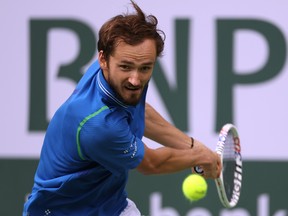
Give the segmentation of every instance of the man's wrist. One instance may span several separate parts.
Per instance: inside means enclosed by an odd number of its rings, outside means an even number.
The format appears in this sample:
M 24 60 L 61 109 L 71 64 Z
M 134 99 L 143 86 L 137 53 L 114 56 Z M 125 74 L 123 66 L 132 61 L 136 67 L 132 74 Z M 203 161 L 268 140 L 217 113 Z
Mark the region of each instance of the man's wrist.
M 194 138 L 193 137 L 189 137 L 191 138 L 191 150 L 194 146 Z

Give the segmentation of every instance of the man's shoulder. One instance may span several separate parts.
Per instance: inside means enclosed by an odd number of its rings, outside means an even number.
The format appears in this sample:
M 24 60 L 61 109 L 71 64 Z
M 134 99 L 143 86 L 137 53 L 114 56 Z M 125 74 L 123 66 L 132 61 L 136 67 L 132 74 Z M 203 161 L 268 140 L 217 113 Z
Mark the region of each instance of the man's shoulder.
M 127 115 L 123 110 L 119 109 L 112 109 L 107 106 L 104 106 L 82 119 L 83 120 L 79 123 L 78 130 L 82 135 L 82 141 L 87 144 L 89 143 L 93 144 L 98 143 L 98 145 L 107 143 L 108 140 L 119 140 L 126 136 L 130 132 L 128 120 Z
M 97 126 L 104 127 L 111 130 L 118 128 L 116 127 L 121 127 L 125 125 L 123 124 L 127 124 L 129 116 L 125 110 L 117 107 L 110 107 L 106 105 L 103 105 L 103 106 L 95 110 L 94 112 L 90 114 L 88 118 L 89 118 L 96 123 L 95 125 Z

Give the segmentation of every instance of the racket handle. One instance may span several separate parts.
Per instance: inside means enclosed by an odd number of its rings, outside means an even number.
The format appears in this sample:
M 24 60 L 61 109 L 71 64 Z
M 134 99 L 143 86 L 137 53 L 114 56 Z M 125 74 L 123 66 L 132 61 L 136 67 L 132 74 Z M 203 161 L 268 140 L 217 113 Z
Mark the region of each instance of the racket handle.
M 203 174 L 204 172 L 202 168 L 198 166 L 196 166 L 195 168 L 194 166 L 194 171 L 198 174 Z

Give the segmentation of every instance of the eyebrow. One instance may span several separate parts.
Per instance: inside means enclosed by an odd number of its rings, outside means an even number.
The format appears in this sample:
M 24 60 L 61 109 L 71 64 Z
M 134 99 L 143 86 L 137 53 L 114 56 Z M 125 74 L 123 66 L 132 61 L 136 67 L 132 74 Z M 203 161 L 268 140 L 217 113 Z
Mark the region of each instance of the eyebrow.
M 120 60 L 120 64 L 125 64 L 134 65 L 134 62 L 126 60 L 122 60 L 121 62 Z M 152 65 L 156 62 L 151 62 L 153 61 L 149 62 L 145 62 L 140 65 Z

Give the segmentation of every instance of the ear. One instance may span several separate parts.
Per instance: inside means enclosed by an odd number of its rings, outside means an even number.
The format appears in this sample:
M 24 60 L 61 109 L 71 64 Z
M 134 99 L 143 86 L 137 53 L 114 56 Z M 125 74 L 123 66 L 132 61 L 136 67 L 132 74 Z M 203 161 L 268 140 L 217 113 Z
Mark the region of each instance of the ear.
M 99 50 L 98 57 L 99 63 L 102 70 L 108 69 L 107 68 L 108 64 L 104 56 L 103 50 L 101 50 L 100 52 Z

